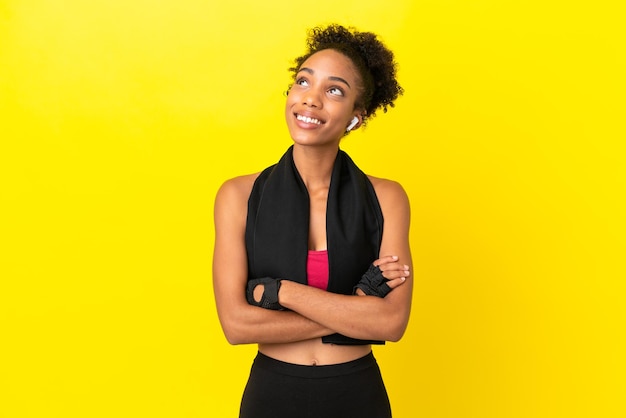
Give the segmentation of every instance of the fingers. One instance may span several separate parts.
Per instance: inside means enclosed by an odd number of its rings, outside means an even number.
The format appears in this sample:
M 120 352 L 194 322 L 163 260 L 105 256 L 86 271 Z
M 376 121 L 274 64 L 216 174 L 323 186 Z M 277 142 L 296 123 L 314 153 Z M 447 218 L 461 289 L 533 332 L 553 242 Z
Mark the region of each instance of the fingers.
M 398 260 L 398 256 L 392 255 L 388 256 L 385 256 L 381 257 L 373 262 L 373 265 L 378 266 L 389 263 L 396 263 Z
M 382 273 L 385 278 L 390 280 L 409 277 L 410 271 L 408 270 L 408 266 L 404 265 L 400 265 L 398 266 L 394 266 L 391 268 L 386 268 L 384 269 L 380 267 Z
M 392 290 L 398 287 L 404 283 L 405 283 L 406 279 L 405 277 L 402 277 L 395 279 L 385 282 L 386 285 Z M 356 295 L 361 296 L 365 296 L 368 295 L 359 288 L 357 288 L 355 292 Z
M 391 280 L 408 277 L 410 275 L 409 266 L 398 262 L 398 256 L 384 256 L 374 261 L 372 265 L 378 266 L 382 273 L 384 278 Z M 398 285 L 402 283 L 396 284 Z
M 399 286 L 405 283 L 406 279 L 405 277 L 401 277 L 396 279 L 390 280 L 387 282 L 385 283 L 392 289 L 394 289 Z

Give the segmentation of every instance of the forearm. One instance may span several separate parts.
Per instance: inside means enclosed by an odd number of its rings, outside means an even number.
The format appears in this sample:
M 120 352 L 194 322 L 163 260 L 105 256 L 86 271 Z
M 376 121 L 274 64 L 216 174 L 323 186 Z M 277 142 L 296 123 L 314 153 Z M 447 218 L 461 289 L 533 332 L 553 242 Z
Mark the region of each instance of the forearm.
M 369 296 L 359 296 L 335 294 L 293 282 L 284 280 L 281 285 L 279 296 L 279 301 L 281 305 L 315 322 L 346 336 L 354 338 L 393 341 L 399 340 L 403 334 L 408 320 L 408 313 L 403 310 L 399 298 L 403 297 L 402 293 L 399 288 L 384 298 Z
M 227 339 L 231 344 L 265 343 L 269 344 L 280 343 L 287 343 L 317 338 L 337 332 L 299 314 L 291 311 L 274 311 L 248 305 L 242 306 L 234 312 L 236 312 L 220 319 Z

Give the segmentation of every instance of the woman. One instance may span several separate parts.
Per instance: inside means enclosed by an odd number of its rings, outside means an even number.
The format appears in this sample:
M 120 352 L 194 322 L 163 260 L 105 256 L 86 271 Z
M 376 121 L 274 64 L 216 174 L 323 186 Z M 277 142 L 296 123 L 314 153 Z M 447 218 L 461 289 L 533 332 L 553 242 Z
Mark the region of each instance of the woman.
M 370 345 L 401 339 L 407 325 L 410 310 L 412 286 L 410 272 L 411 260 L 408 239 L 410 209 L 407 197 L 400 185 L 392 181 L 366 176 L 339 147 L 342 137 L 362 126 L 381 108 L 385 111 L 403 91 L 396 80 L 394 56 L 372 33 L 358 32 L 335 24 L 310 31 L 307 54 L 296 59 L 293 84 L 288 91 L 285 116 L 293 144 L 278 163 L 259 173 L 227 180 L 218 192 L 215 203 L 216 239 L 214 257 L 214 287 L 219 318 L 228 341 L 232 344 L 258 343 L 258 352 L 242 399 L 240 417 L 378 417 L 391 417 L 389 400 Z

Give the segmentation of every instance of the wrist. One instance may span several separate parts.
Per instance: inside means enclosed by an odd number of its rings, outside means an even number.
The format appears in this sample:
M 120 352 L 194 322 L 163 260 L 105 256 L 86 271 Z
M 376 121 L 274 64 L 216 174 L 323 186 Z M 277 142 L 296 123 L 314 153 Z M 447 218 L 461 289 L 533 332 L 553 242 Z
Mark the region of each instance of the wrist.
M 281 285 L 278 292 L 278 303 L 282 306 L 288 309 L 290 308 L 286 305 L 288 302 L 288 298 L 289 290 L 293 282 L 289 280 L 281 280 Z
M 250 305 L 273 310 L 284 310 L 285 308 L 278 303 L 278 295 L 281 283 L 281 279 L 276 279 L 269 277 L 262 277 L 249 280 L 246 287 L 246 299 Z

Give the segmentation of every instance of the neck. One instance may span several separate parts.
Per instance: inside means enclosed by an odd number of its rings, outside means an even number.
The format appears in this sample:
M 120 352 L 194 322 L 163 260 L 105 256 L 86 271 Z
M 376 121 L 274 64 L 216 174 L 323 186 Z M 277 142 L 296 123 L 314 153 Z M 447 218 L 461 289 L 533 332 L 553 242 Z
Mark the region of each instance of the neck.
M 330 183 L 333 167 L 338 151 L 338 147 L 313 147 L 299 146 L 295 143 L 293 151 L 293 156 L 294 162 L 303 181 L 309 190 L 318 187 L 328 187 Z

